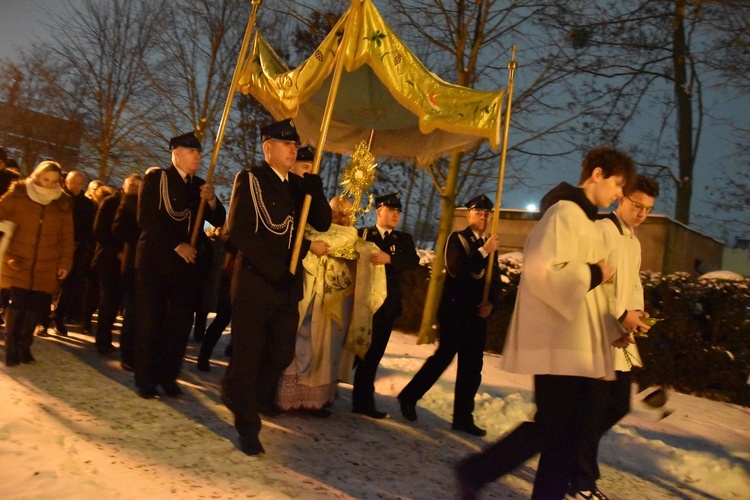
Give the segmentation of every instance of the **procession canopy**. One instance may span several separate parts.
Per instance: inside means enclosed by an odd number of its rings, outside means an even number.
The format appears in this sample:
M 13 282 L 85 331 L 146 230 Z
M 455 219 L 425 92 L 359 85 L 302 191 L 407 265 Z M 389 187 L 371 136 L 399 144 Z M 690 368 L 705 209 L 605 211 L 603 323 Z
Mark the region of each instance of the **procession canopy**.
M 457 150 L 470 150 L 486 138 L 494 149 L 500 144 L 501 111 L 503 91 L 486 92 L 447 83 L 428 70 L 394 33 L 384 21 L 370 0 L 354 0 L 351 6 L 312 55 L 295 69 L 290 70 L 258 31 L 239 79 L 239 87 L 243 93 L 253 95 L 277 120 L 292 118 L 303 141 L 316 147 L 337 57 L 343 57 L 343 72 L 324 149 L 336 153 L 351 154 L 358 143 L 369 138 L 371 131 L 375 131 L 371 151 L 377 157 L 385 157 L 396 160 L 415 160 L 418 165 L 427 166 L 436 158 Z

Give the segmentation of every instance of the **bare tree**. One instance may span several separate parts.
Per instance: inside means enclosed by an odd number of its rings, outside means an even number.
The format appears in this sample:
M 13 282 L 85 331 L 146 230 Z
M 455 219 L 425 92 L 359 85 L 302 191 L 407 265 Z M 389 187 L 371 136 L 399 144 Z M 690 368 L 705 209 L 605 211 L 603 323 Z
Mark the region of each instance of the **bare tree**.
M 47 57 L 36 76 L 40 76 L 58 98 L 50 104 L 58 114 L 84 123 L 84 140 L 93 153 L 89 163 L 84 157 L 83 163 L 91 167 L 99 178 L 106 181 L 110 178 L 114 161 L 124 155 L 133 155 L 141 152 L 138 142 L 144 123 L 138 100 L 150 89 L 145 75 L 149 62 L 148 58 L 166 9 L 161 1 L 137 0 L 114 0 L 106 3 L 85 0 L 79 4 L 69 3 L 65 15 L 58 24 L 52 26 L 53 42 L 44 45 Z
M 565 52 L 565 64 L 574 64 L 581 90 L 577 104 L 585 106 L 592 101 L 600 101 L 599 114 L 591 114 L 590 127 L 600 132 L 591 135 L 600 141 L 617 143 L 640 124 L 645 133 L 639 135 L 640 146 L 633 151 L 653 159 L 643 164 L 655 175 L 672 183 L 676 190 L 675 218 L 689 224 L 697 158 L 706 121 L 711 118 L 706 100 L 711 88 L 723 85 L 719 73 L 733 72 L 730 67 L 720 68 L 715 55 L 737 50 L 740 40 L 734 40 L 735 47 L 727 49 L 727 36 L 738 19 L 744 19 L 746 29 L 750 6 L 742 2 L 726 2 L 673 0 L 667 1 L 642 0 L 629 2 L 578 0 L 559 4 L 540 17 L 540 24 L 555 37 L 566 32 L 571 42 Z M 643 128 L 643 115 L 652 116 L 653 123 Z
M 219 123 L 229 90 L 251 8 L 251 3 L 245 0 L 177 0 L 170 3 L 171 14 L 160 28 L 155 64 L 151 66 L 148 76 L 154 88 L 155 104 L 150 113 L 159 127 L 152 130 L 152 137 L 163 145 L 171 135 L 194 130 L 203 143 L 204 151 L 210 151 L 218 129 Z M 238 168 L 234 160 L 240 158 L 230 155 L 220 155 L 215 174 L 217 184 L 231 184 L 231 178 Z M 230 144 L 237 142 L 237 126 L 245 127 L 247 123 L 237 117 L 237 110 L 243 106 L 235 99 L 233 106 L 236 115 L 228 121 L 226 136 Z M 240 113 L 248 111 L 246 106 Z

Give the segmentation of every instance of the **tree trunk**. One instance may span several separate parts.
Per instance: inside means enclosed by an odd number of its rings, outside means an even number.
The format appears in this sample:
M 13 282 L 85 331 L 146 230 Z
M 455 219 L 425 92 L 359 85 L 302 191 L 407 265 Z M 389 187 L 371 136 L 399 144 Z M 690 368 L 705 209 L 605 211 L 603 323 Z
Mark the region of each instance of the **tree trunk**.
M 417 340 L 417 344 L 434 343 L 436 335 L 436 317 L 444 281 L 444 258 L 445 246 L 452 229 L 453 216 L 455 203 L 457 179 L 463 153 L 456 152 L 452 154 L 446 182 L 441 194 L 442 214 L 439 227 L 435 251 L 435 258 L 432 265 L 431 277 L 426 297 L 420 329 Z
M 689 224 L 693 179 L 693 171 L 695 159 L 693 154 L 692 91 L 687 78 L 688 49 L 686 45 L 684 24 L 685 6 L 686 0 L 675 0 L 675 10 L 673 42 L 674 86 L 677 108 L 678 159 L 679 179 L 676 199 L 675 216 L 676 220 L 684 224 Z

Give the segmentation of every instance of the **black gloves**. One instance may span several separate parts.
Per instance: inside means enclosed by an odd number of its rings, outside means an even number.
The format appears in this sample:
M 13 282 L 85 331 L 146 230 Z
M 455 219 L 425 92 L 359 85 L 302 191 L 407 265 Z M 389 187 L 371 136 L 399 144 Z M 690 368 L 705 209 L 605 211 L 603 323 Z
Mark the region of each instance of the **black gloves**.
M 301 184 L 303 193 L 311 195 L 321 193 L 323 189 L 323 185 L 322 180 L 320 176 L 316 174 L 305 173 L 302 179 L 302 183 Z

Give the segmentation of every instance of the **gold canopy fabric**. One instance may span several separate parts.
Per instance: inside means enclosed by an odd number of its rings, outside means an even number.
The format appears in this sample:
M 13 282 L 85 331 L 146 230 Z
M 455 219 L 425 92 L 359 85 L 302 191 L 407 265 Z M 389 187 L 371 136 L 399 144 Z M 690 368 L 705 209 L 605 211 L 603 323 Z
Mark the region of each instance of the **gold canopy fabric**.
M 328 151 L 350 155 L 360 141 L 369 139 L 371 130 L 375 131 L 371 151 L 377 157 L 414 160 L 422 167 L 456 149 L 470 149 L 486 138 L 494 149 L 500 145 L 501 110 L 503 91 L 487 92 L 449 84 L 430 72 L 390 29 L 370 0 L 354 0 L 351 6 L 311 57 L 291 71 L 257 31 L 252 49 L 243 67 L 238 86 L 243 93 L 253 95 L 277 120 L 293 118 L 302 140 L 317 147 L 325 108 L 340 42 L 344 67 L 324 147 Z

